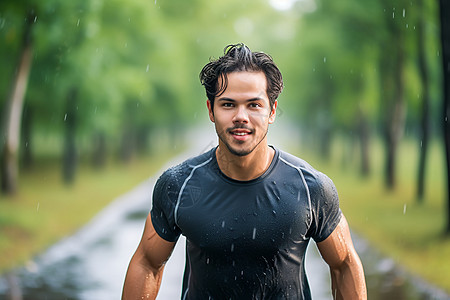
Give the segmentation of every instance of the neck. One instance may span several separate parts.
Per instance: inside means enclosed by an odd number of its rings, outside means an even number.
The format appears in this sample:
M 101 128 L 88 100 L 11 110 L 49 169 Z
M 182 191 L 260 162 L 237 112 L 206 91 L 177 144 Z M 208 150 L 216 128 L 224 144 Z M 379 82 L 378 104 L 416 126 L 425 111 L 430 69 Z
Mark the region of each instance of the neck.
M 238 156 L 231 153 L 225 146 L 220 144 L 216 151 L 216 157 L 220 170 L 227 176 L 235 180 L 246 181 L 254 179 L 262 175 L 267 170 L 271 163 L 275 153 L 275 150 L 267 145 L 263 147 L 258 147 L 250 154 L 243 156 Z

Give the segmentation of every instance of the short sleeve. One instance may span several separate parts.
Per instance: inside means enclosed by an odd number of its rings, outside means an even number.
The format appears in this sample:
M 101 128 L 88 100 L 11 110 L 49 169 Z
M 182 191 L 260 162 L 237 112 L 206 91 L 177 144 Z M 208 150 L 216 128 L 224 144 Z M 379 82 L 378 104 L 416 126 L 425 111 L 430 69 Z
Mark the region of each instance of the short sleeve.
M 181 231 L 176 224 L 175 219 L 174 212 L 177 200 L 177 190 L 178 190 L 176 182 L 172 176 L 170 170 L 164 172 L 157 181 L 154 188 L 153 193 L 151 215 L 153 227 L 160 237 L 170 242 L 176 242 L 181 232 Z
M 320 172 L 316 174 L 315 181 L 310 188 L 312 216 L 313 217 L 311 227 L 308 234 L 317 242 L 320 242 L 326 239 L 335 229 L 339 223 L 342 215 L 342 213 L 339 207 L 339 197 L 335 186 L 331 179 L 324 174 Z

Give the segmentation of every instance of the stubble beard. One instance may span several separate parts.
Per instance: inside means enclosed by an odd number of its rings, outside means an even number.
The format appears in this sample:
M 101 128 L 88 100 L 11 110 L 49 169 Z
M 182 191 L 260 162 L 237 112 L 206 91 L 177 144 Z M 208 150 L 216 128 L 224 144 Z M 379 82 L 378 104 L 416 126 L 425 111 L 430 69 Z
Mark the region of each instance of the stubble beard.
M 254 151 L 257 148 L 267 135 L 268 131 L 268 127 L 267 127 L 265 132 L 261 139 L 257 142 L 255 146 L 250 149 L 244 149 L 240 150 L 234 149 L 232 145 L 228 143 L 225 137 L 225 136 L 231 129 L 225 130 L 221 132 L 219 132 L 216 127 L 216 132 L 219 138 L 225 146 L 226 146 L 230 153 L 239 157 L 243 157 L 248 155 Z M 237 142 L 240 144 L 246 143 L 244 142 Z M 254 131 L 252 131 L 252 134 L 254 134 Z

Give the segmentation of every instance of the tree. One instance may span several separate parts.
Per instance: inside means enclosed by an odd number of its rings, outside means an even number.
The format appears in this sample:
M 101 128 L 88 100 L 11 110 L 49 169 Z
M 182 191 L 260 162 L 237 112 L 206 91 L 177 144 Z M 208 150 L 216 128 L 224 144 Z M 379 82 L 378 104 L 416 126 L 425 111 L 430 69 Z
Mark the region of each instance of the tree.
M 418 66 L 422 84 L 421 101 L 422 99 L 421 110 L 420 143 L 420 147 L 417 188 L 417 198 L 419 202 L 423 202 L 425 190 L 425 179 L 426 161 L 429 143 L 430 127 L 430 97 L 429 74 L 426 53 L 425 25 L 426 21 L 426 9 L 424 0 L 417 0 L 417 9 L 419 13 L 417 42 L 418 46 Z
M 446 198 L 447 206 L 447 222 L 445 230 L 447 234 L 450 234 L 450 2 L 444 0 L 440 0 L 440 13 L 441 35 L 442 49 L 443 83 L 444 92 L 443 95 L 443 123 L 444 131 L 443 129 L 446 158 L 447 180 L 447 193 Z
M 21 48 L 19 61 L 15 76 L 11 86 L 11 90 L 9 98 L 7 102 L 7 108 L 5 111 L 5 143 L 2 150 L 1 177 L 2 181 L 1 188 L 3 193 L 10 194 L 15 193 L 17 189 L 18 171 L 18 156 L 21 127 L 21 123 L 24 99 L 26 93 L 30 71 L 31 70 L 33 49 L 32 29 L 37 17 L 34 8 L 28 7 L 26 11 L 25 26 L 23 33 L 23 39 Z

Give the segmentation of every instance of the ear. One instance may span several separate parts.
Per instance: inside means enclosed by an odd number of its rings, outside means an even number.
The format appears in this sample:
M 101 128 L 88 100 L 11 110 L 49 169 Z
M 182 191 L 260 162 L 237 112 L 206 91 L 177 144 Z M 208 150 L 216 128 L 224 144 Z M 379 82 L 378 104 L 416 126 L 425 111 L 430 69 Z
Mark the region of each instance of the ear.
M 270 124 L 274 123 L 276 115 L 276 111 L 277 105 L 278 104 L 277 99 L 274 103 L 269 116 L 269 124 Z
M 214 123 L 215 122 L 214 118 L 213 105 L 209 99 L 206 102 L 208 110 L 210 120 Z

